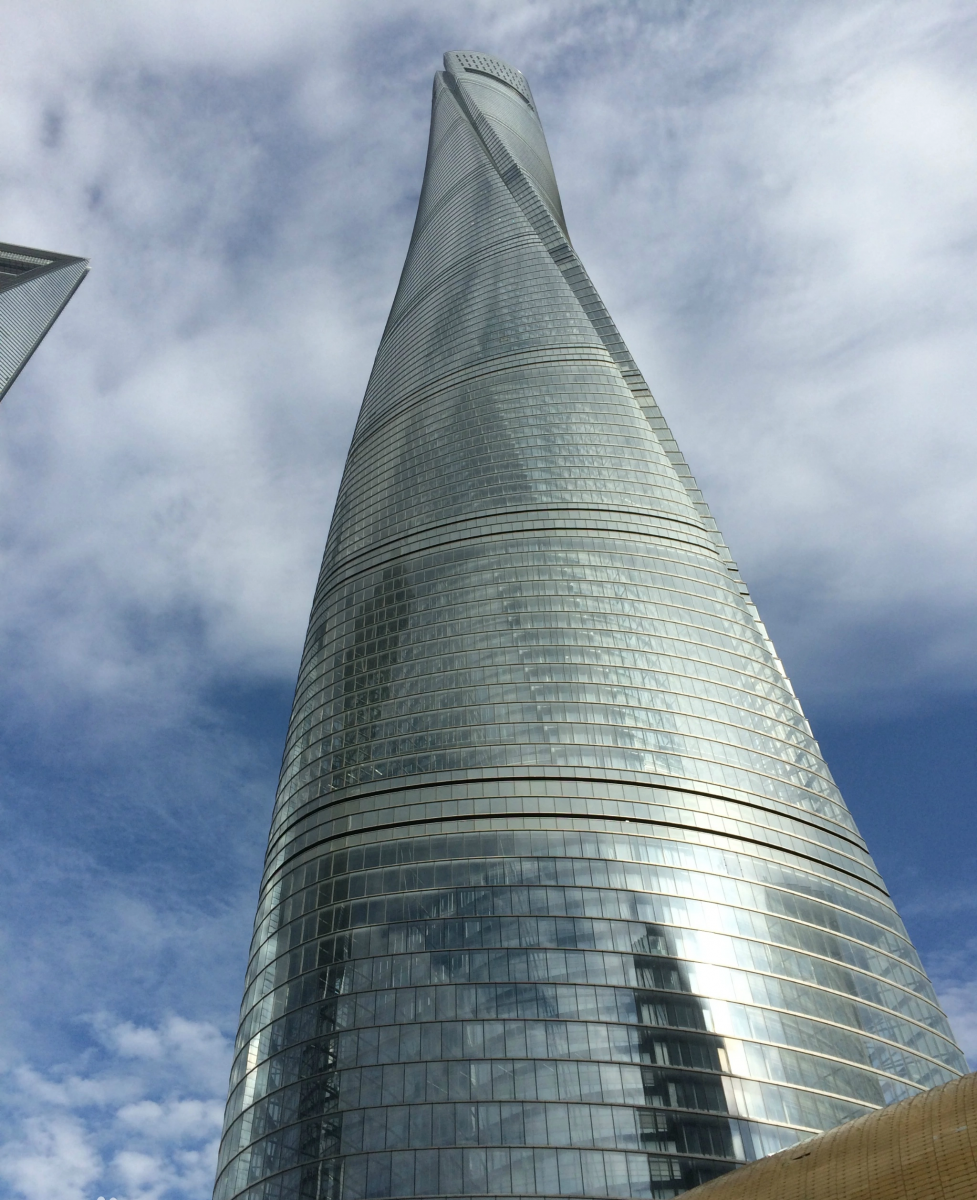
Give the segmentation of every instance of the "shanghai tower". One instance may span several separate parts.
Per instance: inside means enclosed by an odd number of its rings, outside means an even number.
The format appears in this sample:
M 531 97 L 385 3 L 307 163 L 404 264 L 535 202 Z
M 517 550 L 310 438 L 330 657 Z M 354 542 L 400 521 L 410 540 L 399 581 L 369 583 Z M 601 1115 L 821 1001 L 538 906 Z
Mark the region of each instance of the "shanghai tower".
M 268 845 L 221 1147 L 215 1200 L 361 1200 L 390 1197 L 671 1197 L 746 1162 L 957 1076 L 967 1068 L 908 936 L 825 763 L 734 562 L 649 390 L 572 247 L 536 106 L 523 74 L 490 55 L 452 52 L 435 79 L 428 155 L 414 232 L 349 450 L 309 621 Z

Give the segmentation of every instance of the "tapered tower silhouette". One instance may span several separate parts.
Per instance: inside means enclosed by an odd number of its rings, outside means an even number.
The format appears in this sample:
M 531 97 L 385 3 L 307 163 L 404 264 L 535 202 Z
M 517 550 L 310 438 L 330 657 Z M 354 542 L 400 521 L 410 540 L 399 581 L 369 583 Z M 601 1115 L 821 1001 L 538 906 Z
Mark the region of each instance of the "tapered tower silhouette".
M 350 448 L 310 618 L 272 824 L 231 1082 L 216 1198 L 546 1196 L 669 1197 L 734 1166 L 957 1075 L 966 1067 L 908 937 L 825 764 L 742 580 L 653 398 L 572 248 L 534 99 L 522 74 L 489 55 L 454 52 L 436 77 L 428 159 L 413 237 Z
M 13 383 L 87 273 L 89 265 L 86 259 L 0 242 L 0 401 Z

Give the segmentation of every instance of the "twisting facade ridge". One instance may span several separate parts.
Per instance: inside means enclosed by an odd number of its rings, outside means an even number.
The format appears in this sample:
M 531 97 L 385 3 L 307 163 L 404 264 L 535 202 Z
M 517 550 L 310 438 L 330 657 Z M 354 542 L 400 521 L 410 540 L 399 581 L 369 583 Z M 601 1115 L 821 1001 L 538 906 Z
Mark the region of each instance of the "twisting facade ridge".
M 449 52 L 435 82 L 430 148 L 415 230 L 349 453 L 310 619 L 268 848 L 222 1144 L 216 1197 L 565 1196 L 672 1196 L 734 1166 L 961 1073 L 965 1065 L 902 925 L 829 773 L 733 562 L 649 391 L 570 245 L 545 140 L 524 76 L 491 56 Z

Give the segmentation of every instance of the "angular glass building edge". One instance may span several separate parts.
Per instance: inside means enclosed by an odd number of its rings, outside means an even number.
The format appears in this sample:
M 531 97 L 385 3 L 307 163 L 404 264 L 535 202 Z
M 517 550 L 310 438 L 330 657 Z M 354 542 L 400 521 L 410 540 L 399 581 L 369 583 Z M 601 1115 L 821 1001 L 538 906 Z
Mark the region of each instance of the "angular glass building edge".
M 743 1163 L 959 1075 L 966 1068 L 927 977 L 820 752 L 734 563 L 649 390 L 572 248 L 535 102 L 522 74 L 489 55 L 454 52 L 435 79 L 429 152 L 414 233 L 350 447 L 310 619 L 269 839 L 220 1153 L 216 1198 L 488 1196 L 670 1197 Z
M 0 242 L 0 401 L 4 396 L 55 321 L 89 270 L 89 260 Z

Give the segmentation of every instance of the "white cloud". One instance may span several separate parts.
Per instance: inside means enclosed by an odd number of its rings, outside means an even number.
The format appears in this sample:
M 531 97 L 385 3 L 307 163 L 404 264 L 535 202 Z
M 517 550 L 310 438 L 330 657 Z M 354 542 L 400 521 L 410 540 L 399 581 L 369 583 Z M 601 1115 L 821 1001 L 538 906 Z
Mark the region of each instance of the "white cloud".
M 85 1123 L 76 1117 L 58 1114 L 32 1117 L 19 1123 L 16 1143 L 9 1142 L 0 1149 L 0 1175 L 10 1187 L 12 1195 L 29 1200 L 89 1200 L 93 1184 L 99 1175 L 100 1164 Z
M 164 1137 L 171 1140 L 199 1134 L 200 1129 L 210 1126 L 215 1133 L 220 1133 L 222 1106 L 197 1100 L 172 1100 L 162 1104 L 147 1099 L 121 1107 L 116 1114 L 119 1122 L 141 1133 Z
M 10 1073 L 3 1103 L 5 1110 L 4 1135 L 0 1149 L 0 1175 L 16 1200 L 91 1200 L 97 1192 L 124 1200 L 156 1200 L 163 1197 L 206 1197 L 212 1186 L 229 1060 L 229 1044 L 212 1025 L 171 1016 L 156 1027 L 139 1027 L 102 1016 L 93 1023 L 109 1053 L 98 1057 L 91 1048 L 81 1056 L 81 1070 L 55 1068 L 43 1073 L 24 1066 Z
M 169 1073 L 178 1074 L 180 1079 L 203 1086 L 208 1091 L 218 1092 L 226 1086 L 227 1060 L 227 1042 L 219 1030 L 206 1022 L 193 1021 L 171 1014 L 157 1027 L 138 1026 L 130 1021 L 114 1021 L 101 1013 L 92 1023 L 97 1034 L 106 1046 L 124 1059 L 142 1059 L 152 1062 L 165 1062 Z
M 939 993 L 940 1002 L 949 1019 L 958 1043 L 965 1054 L 972 1069 L 977 1070 L 977 974 L 971 978 L 941 987 Z
M 946 1013 L 958 1042 L 973 1070 L 977 1070 L 977 939 L 964 937 L 932 959 L 931 973 L 941 1005 Z M 972 894 L 960 906 L 972 914 L 977 905 Z
M 941 1005 L 949 1020 L 954 1034 L 972 1069 L 977 1069 L 977 938 L 971 936 L 977 905 L 977 896 L 970 879 L 961 887 L 917 875 L 909 887 L 910 898 L 900 906 L 903 917 L 910 926 L 916 925 L 927 933 L 932 946 L 926 957 L 926 966 Z

